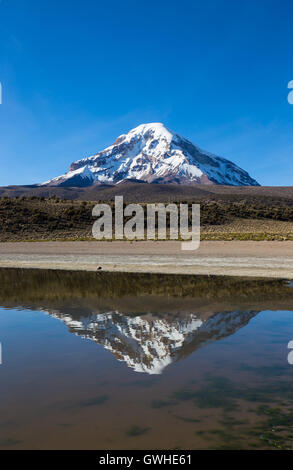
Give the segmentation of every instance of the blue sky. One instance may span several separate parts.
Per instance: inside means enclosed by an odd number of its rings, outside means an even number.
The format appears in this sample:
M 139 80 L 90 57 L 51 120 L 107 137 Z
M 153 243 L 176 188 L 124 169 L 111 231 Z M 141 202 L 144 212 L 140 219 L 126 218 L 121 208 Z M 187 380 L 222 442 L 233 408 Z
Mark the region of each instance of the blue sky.
M 230 159 L 245 169 L 263 185 L 291 185 L 293 170 L 293 106 L 287 102 L 288 82 L 293 79 L 293 51 L 292 28 L 293 4 L 291 0 L 247 0 L 243 2 L 232 0 L 151 0 L 147 2 L 104 0 L 0 0 L 0 79 L 3 90 L 3 102 L 0 106 L 0 185 L 36 183 L 65 172 L 72 161 L 95 153 L 111 143 L 119 135 L 144 122 L 161 122 L 206 150 Z

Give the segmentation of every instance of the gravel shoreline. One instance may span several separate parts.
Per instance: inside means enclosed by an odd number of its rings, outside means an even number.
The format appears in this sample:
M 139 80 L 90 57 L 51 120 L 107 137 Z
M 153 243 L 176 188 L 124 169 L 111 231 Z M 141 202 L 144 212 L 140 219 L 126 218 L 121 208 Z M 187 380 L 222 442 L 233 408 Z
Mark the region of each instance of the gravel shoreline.
M 211 241 L 201 242 L 200 248 L 195 251 L 181 251 L 181 242 L 144 242 L 95 242 L 38 242 L 0 243 L 0 267 L 79 270 L 96 271 L 98 267 L 105 271 L 128 272 L 164 273 L 245 276 L 293 279 L 293 242 L 275 242 L 266 241 L 262 242 L 244 241 Z

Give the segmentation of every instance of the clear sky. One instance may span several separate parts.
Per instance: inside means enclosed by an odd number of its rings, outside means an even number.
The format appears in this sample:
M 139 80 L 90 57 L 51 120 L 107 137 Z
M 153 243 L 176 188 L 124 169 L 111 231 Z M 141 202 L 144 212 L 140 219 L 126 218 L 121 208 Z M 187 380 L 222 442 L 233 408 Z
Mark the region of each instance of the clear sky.
M 145 122 L 162 122 L 167 126 L 206 150 L 230 159 L 245 169 L 263 185 L 292 185 L 293 165 L 293 106 L 287 102 L 288 82 L 293 79 L 293 0 L 151 0 L 143 2 L 138 0 L 0 0 L 0 81 L 2 85 L 3 101 L 0 107 L 0 185 L 37 183 L 64 173 L 72 161 L 93 154 L 111 144 L 116 137 Z

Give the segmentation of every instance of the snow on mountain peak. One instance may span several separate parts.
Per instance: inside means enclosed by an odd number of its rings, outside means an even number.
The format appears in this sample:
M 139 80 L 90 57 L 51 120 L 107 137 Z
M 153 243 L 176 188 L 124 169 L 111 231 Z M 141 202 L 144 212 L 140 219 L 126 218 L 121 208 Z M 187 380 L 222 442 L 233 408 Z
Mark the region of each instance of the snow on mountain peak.
M 149 123 L 145 124 L 142 124 L 131 130 L 128 134 L 129 136 L 140 134 L 144 136 L 155 138 L 164 138 L 170 142 L 171 142 L 172 136 L 175 135 L 174 133 L 167 128 L 161 123 Z
M 132 179 L 153 183 L 209 184 L 244 185 L 259 185 L 247 172 L 230 161 L 200 149 L 191 142 L 170 130 L 161 123 L 148 123 L 141 125 L 118 137 L 112 145 L 92 156 L 81 159 L 72 163 L 68 172 L 43 184 L 53 186 L 59 185 L 64 186 L 88 186 L 96 182 L 111 184 L 116 184 L 126 180 Z

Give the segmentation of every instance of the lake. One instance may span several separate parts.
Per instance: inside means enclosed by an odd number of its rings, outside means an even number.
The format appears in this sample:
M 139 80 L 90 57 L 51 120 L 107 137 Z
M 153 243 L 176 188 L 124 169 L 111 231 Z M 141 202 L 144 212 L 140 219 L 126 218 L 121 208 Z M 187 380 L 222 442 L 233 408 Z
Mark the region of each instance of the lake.
M 289 344 L 293 339 L 293 283 L 285 280 L 251 279 L 233 277 L 99 273 L 15 269 L 0 269 L 0 338 L 2 354 L 0 369 L 0 449 L 293 449 L 293 343 Z

